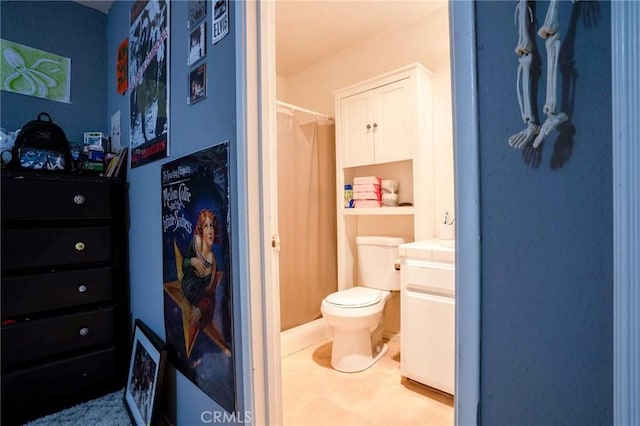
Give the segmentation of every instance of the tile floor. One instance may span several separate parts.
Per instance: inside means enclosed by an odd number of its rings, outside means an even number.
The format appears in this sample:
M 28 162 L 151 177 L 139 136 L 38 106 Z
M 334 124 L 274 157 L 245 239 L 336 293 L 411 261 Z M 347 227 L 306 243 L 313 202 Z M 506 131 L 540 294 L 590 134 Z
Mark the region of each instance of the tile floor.
M 450 426 L 454 424 L 453 407 L 453 397 L 404 378 L 400 373 L 400 354 L 399 335 L 387 342 L 389 350 L 383 359 L 365 371 L 357 373 L 342 373 L 332 369 L 330 365 L 331 341 L 326 341 L 285 357 L 282 361 L 283 421 L 285 426 L 410 426 Z

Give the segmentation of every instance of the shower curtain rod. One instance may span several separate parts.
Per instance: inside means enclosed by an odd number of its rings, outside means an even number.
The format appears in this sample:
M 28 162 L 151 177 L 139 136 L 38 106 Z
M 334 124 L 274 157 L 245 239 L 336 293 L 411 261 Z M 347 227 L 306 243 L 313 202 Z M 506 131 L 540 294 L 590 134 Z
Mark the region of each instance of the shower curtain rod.
M 275 103 L 280 106 L 293 110 L 295 110 L 306 113 L 311 114 L 319 118 L 322 118 L 328 120 L 333 120 L 333 118 L 327 115 L 311 110 L 297 106 L 292 104 L 286 103 L 282 101 L 276 100 Z

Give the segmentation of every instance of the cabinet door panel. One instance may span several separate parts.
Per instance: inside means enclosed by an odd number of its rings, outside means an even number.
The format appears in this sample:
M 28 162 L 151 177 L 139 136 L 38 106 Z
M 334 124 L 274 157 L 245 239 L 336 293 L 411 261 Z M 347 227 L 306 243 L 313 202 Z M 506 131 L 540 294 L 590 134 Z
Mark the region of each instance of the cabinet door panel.
M 455 344 L 455 303 L 453 298 L 437 296 L 432 294 L 415 292 L 404 290 L 401 296 L 401 310 L 402 314 L 401 333 L 401 371 L 404 376 L 448 393 L 454 394 Z
M 403 80 L 380 87 L 376 91 L 376 110 L 374 122 L 375 148 L 375 163 L 381 163 L 404 160 L 413 158 L 413 136 L 411 132 L 411 124 L 414 119 L 411 112 L 414 107 L 410 103 L 411 99 L 407 80 Z
M 371 114 L 371 98 L 369 92 L 365 92 L 342 99 L 340 108 L 342 152 L 342 163 L 343 167 L 350 167 L 374 163 L 373 136 L 373 124 Z

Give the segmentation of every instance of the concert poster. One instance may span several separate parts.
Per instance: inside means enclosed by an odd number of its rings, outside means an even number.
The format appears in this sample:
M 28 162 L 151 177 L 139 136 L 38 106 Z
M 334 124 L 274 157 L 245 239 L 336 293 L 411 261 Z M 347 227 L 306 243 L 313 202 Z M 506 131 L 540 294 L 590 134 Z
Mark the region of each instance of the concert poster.
M 129 74 L 130 108 L 130 127 L 131 169 L 169 156 L 169 42 L 170 2 L 165 0 L 140 0 L 135 2 L 131 10 L 129 40 Z
M 233 319 L 230 232 L 229 167 L 229 143 L 227 141 L 161 165 L 161 178 L 164 310 L 167 352 L 168 358 L 178 370 L 210 397 L 231 413 L 236 407 L 233 353 L 236 349 L 233 340 Z

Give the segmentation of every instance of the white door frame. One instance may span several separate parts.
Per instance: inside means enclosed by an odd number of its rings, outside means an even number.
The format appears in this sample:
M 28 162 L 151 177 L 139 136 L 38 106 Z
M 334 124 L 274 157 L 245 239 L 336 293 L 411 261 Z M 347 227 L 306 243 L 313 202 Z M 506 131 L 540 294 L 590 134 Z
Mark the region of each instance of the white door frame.
M 250 112 L 247 116 L 245 163 L 240 173 L 246 173 L 247 191 L 247 213 L 249 226 L 254 228 L 246 234 L 258 237 L 249 239 L 247 254 L 256 256 L 260 251 L 260 272 L 254 256 L 249 262 L 252 340 L 251 349 L 253 384 L 246 389 L 253 393 L 254 424 L 277 425 L 282 423 L 279 292 L 274 279 L 274 252 L 271 247 L 271 236 L 278 233 L 274 226 L 273 184 L 277 181 L 272 168 L 275 154 L 270 146 L 275 134 L 274 120 L 276 80 L 275 73 L 275 3 L 271 1 L 259 2 L 250 1 L 236 11 L 245 14 L 245 33 L 239 35 L 237 52 L 245 58 L 246 72 L 246 99 L 238 98 L 238 111 L 245 103 Z M 456 285 L 465 279 L 465 292 L 459 294 L 457 304 L 456 321 L 456 380 L 455 417 L 459 425 L 475 424 L 479 397 L 479 224 L 477 125 L 475 58 L 474 7 L 472 2 L 450 2 L 451 37 L 456 37 L 453 63 L 465 68 L 454 72 L 454 108 L 458 116 L 456 122 L 454 160 L 459 171 L 456 177 L 456 206 L 464 199 L 464 209 L 458 208 L 457 276 Z M 257 62 L 247 56 L 255 53 L 258 58 Z M 254 166 L 259 168 L 258 182 L 256 178 Z M 239 154 L 238 164 L 243 161 Z M 263 215 L 257 218 L 258 210 Z
M 480 214 L 479 163 L 475 23 L 475 7 L 472 1 L 449 1 L 452 90 L 454 154 L 454 185 L 456 220 L 456 295 L 455 384 L 454 417 L 456 426 L 478 425 L 477 413 L 479 408 L 480 376 Z
M 239 208 L 248 214 L 242 225 L 250 237 L 243 252 L 248 256 L 245 264 L 249 282 L 251 352 L 245 366 L 245 394 L 253 409 L 252 423 L 258 425 L 282 425 L 281 377 L 278 294 L 273 285 L 272 266 L 270 200 L 273 178 L 269 166 L 272 156 L 265 124 L 271 115 L 275 99 L 274 50 L 275 7 L 273 2 L 248 2 L 237 8 L 237 62 L 239 70 L 238 87 L 238 188 L 248 191 Z M 614 225 L 614 425 L 640 424 L 640 411 L 636 404 L 640 391 L 640 377 L 629 377 L 629 371 L 640 376 L 640 265 L 637 261 L 640 256 L 640 183 L 637 179 L 639 124 L 635 115 L 640 108 L 640 84 L 637 80 L 638 48 L 640 21 L 640 2 L 612 2 L 612 66 Z M 456 209 L 458 216 L 456 288 L 465 281 L 464 292 L 458 291 L 456 319 L 456 382 L 455 417 L 456 425 L 472 425 L 478 422 L 480 379 L 480 237 L 477 101 L 474 3 L 470 1 L 451 1 L 449 5 L 452 48 Z
M 613 394 L 613 424 L 617 426 L 640 425 L 640 408 L 638 404 L 640 397 L 640 261 L 640 172 L 640 124 L 637 119 L 640 108 L 640 83 L 638 79 L 638 65 L 640 61 L 640 3 L 633 1 L 611 1 L 612 83 L 613 187 L 613 216 L 614 322 L 613 351 L 614 355 Z

